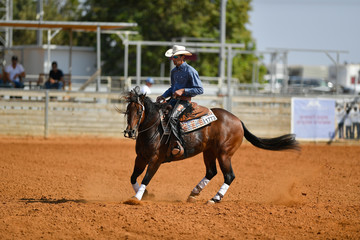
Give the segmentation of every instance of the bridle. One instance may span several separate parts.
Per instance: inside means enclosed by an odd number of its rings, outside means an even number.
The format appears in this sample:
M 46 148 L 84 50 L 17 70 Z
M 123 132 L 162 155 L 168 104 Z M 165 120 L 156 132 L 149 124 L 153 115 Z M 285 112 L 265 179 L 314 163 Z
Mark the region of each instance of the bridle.
M 130 138 L 135 140 L 140 133 L 145 131 L 143 130 L 139 132 L 138 130 L 141 122 L 141 121 L 143 117 L 143 112 L 144 114 L 145 109 L 144 105 L 137 99 L 137 101 L 133 103 L 139 104 L 141 107 L 140 116 L 138 121 L 134 128 L 131 130 L 124 129 L 124 137 Z M 138 113 L 137 115 L 139 115 Z

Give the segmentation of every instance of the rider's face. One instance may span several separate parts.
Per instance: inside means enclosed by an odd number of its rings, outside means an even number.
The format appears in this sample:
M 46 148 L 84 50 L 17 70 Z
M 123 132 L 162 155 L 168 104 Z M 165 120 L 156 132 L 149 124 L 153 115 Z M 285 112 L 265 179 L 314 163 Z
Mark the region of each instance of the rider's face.
M 174 64 L 174 65 L 179 66 L 183 63 L 184 57 L 183 55 L 178 55 L 176 56 L 172 56 L 171 58 Z

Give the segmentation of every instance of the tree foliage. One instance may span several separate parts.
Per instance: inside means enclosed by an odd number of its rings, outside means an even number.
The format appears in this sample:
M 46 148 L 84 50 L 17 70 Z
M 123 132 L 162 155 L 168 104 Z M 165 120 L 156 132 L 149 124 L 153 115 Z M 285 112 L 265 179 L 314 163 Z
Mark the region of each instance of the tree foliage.
M 87 0 L 85 3 L 85 13 L 82 19 L 88 21 L 129 22 L 135 22 L 139 24 L 136 30 L 140 33 L 133 38 L 137 40 L 168 41 L 172 41 L 173 38 L 180 37 L 211 38 L 218 42 L 220 35 L 219 27 L 220 25 L 220 10 L 221 0 L 155 0 L 149 1 L 127 0 Z M 251 11 L 251 0 L 229 0 L 227 3 L 226 22 L 226 43 L 243 43 L 252 50 L 255 46 L 250 32 L 246 27 L 249 22 L 249 17 L 248 12 Z M 104 74 L 123 75 L 123 47 L 118 36 L 103 36 L 102 47 L 102 54 L 104 62 L 103 69 Z M 142 51 L 142 75 L 160 76 L 160 64 L 165 62 L 168 67 L 169 61 L 165 58 L 164 54 L 168 47 L 143 46 Z M 217 76 L 219 60 L 218 55 L 213 53 L 203 53 L 198 55 L 198 60 L 190 63 L 193 66 L 198 70 L 200 75 L 213 76 Z M 234 60 L 234 68 L 233 75 L 243 81 L 251 81 L 252 65 L 256 58 L 252 55 L 238 55 Z M 135 46 L 130 49 L 130 63 L 129 75 L 135 75 Z
M 136 22 L 139 26 L 130 30 L 137 30 L 139 34 L 131 37 L 132 40 L 169 41 L 179 37 L 212 38 L 215 42 L 219 42 L 220 10 L 221 0 L 146 0 L 142 1 L 136 0 L 86 0 L 81 5 L 78 0 L 45 0 L 44 5 L 44 20 L 65 21 L 69 20 L 107 22 Z M 252 38 L 251 33 L 247 28 L 249 21 L 249 11 L 251 11 L 251 0 L 228 0 L 226 15 L 226 43 L 244 43 L 247 50 L 252 50 L 256 47 Z M 102 71 L 104 75 L 123 75 L 124 53 L 124 47 L 119 36 L 102 34 Z M 165 58 L 164 54 L 168 47 L 143 46 L 142 51 L 142 76 L 160 76 L 160 64 L 165 62 L 165 69 L 169 69 L 169 60 Z M 199 53 L 196 61 L 189 63 L 198 70 L 200 75 L 211 76 L 218 76 L 219 54 L 209 53 Z M 253 62 L 258 60 L 252 55 L 238 55 L 234 58 L 233 67 L 233 76 L 238 78 L 242 83 L 251 81 L 252 68 Z M 36 14 L 37 2 L 28 0 L 16 0 L 14 4 L 14 19 L 29 20 L 36 20 Z M 36 44 L 36 31 L 19 31 L 14 31 L 14 44 Z M 96 46 L 96 34 L 74 32 L 73 45 Z M 131 46 L 129 56 L 129 75 L 135 75 L 136 57 L 136 46 Z M 53 44 L 69 45 L 68 31 L 62 31 L 52 40 Z M 44 34 L 43 38 L 45 43 L 48 34 Z M 166 71 L 167 76 L 170 71 Z
M 44 0 L 43 3 L 43 13 L 44 11 L 43 20 L 46 21 L 70 21 L 78 18 L 79 13 L 78 10 L 79 3 L 78 0 Z M 30 0 L 17 0 L 13 2 L 13 20 L 39 20 L 39 17 L 37 7 L 38 2 Z M 27 45 L 36 44 L 37 40 L 37 30 L 14 30 L 13 37 L 13 45 Z M 68 45 L 69 43 L 68 32 L 62 31 L 52 40 L 51 44 Z M 47 35 L 46 31 L 43 31 L 43 42 L 47 42 Z

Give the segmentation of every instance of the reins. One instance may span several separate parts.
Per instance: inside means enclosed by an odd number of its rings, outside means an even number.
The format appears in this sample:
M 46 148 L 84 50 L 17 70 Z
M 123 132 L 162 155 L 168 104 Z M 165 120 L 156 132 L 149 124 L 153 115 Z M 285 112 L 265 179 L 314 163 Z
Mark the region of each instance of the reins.
M 138 134 L 145 132 L 149 130 L 154 127 L 156 123 L 160 120 L 160 116 L 153 125 L 144 130 L 138 131 Z

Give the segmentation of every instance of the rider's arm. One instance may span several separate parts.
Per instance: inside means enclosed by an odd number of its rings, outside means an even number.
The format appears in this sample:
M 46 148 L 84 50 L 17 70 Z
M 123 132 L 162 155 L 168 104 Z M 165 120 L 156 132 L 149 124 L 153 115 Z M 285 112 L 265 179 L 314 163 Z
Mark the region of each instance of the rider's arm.
M 169 98 L 168 97 L 172 96 L 172 86 L 161 95 L 165 98 Z
M 189 96 L 193 97 L 197 95 L 203 94 L 203 87 L 199 77 L 198 73 L 195 69 L 191 69 L 189 72 L 189 77 L 188 81 L 189 81 L 187 85 L 192 87 L 188 87 L 184 88 L 185 91 L 183 95 L 185 96 Z
M 170 88 L 165 91 L 162 95 L 164 98 L 168 98 L 168 97 L 172 96 L 173 92 L 173 85 L 174 87 L 173 82 L 173 71 L 172 69 L 170 76 L 171 85 Z

